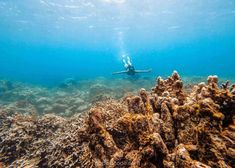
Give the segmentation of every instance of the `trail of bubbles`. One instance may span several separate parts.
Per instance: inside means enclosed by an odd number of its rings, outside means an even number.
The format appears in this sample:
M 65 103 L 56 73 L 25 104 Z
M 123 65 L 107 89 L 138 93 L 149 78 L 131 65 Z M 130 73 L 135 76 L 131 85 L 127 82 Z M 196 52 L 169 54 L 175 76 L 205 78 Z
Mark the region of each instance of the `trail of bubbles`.
M 130 57 L 126 51 L 124 44 L 124 36 L 123 38 L 124 34 L 123 31 L 119 31 L 118 34 L 118 44 L 120 49 L 119 58 L 120 56 L 123 62 L 125 67 L 126 67 L 127 69 L 128 65 L 132 65 Z

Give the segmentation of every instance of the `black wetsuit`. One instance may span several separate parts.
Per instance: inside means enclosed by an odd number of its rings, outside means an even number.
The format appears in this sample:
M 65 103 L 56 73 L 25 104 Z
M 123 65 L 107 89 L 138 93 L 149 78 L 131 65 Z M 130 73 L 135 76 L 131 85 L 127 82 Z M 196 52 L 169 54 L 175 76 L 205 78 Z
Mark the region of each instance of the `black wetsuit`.
M 128 65 L 127 69 L 126 67 L 127 73 L 127 74 L 132 76 L 135 75 L 135 70 L 134 66 L 130 65 Z
M 130 65 L 127 65 L 126 70 L 124 71 L 120 71 L 112 73 L 115 75 L 116 74 L 124 74 L 124 73 L 128 75 L 133 76 L 138 73 L 147 73 L 151 71 L 151 69 L 147 70 L 135 70 L 134 66 Z

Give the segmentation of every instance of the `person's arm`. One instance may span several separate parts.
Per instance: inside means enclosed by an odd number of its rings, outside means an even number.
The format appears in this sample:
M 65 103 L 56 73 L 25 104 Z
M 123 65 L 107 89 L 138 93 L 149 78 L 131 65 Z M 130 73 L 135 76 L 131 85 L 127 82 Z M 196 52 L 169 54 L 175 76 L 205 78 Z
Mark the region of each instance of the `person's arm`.
M 114 75 L 119 74 L 123 74 L 128 72 L 126 71 L 121 71 L 117 72 L 113 72 L 112 74 Z
M 148 73 L 152 71 L 152 69 L 147 69 L 149 70 L 135 70 L 135 73 Z

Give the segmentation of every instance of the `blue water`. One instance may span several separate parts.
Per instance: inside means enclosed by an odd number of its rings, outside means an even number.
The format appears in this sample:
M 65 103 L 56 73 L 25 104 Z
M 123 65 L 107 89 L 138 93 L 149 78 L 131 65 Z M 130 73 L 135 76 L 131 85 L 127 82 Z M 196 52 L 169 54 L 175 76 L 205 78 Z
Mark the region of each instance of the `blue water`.
M 26 0 L 0 0 L 0 78 L 4 78 L 29 82 L 49 84 L 57 82 L 69 77 L 75 77 L 78 79 L 87 79 L 94 78 L 98 76 L 113 77 L 112 72 L 124 69 L 122 61 L 122 54 L 129 55 L 136 69 L 152 68 L 152 73 L 147 75 L 153 77 L 160 75 L 167 75 L 171 74 L 173 70 L 179 71 L 181 75 L 201 76 L 216 74 L 223 77 L 234 78 L 235 74 L 235 0 L 146 0 L 142 1 L 134 0 Z

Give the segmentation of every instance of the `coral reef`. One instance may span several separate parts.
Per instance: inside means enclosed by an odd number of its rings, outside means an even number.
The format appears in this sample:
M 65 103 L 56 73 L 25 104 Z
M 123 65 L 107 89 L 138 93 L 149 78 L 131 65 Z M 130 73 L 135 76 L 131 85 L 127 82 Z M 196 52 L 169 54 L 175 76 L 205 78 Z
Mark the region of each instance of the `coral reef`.
M 12 82 L 6 80 L 5 82 L 5 80 L 1 80 L 0 83 L 0 94 L 8 91 L 14 89 L 15 86 L 14 85 Z
M 70 118 L 65 118 L 50 114 L 39 116 L 35 113 L 29 114 L 9 114 L 4 109 L 0 111 L 0 165 L 7 167 L 11 167 L 17 165 L 24 167 L 62 167 L 101 168 L 105 167 L 112 168 L 118 167 L 129 168 L 145 167 L 154 168 L 160 168 L 164 167 L 169 168 L 205 168 L 214 167 L 225 168 L 234 167 L 235 163 L 235 85 L 230 86 L 229 81 L 219 86 L 217 76 L 209 76 L 206 83 L 200 83 L 190 87 L 190 91 L 184 87 L 181 79 L 177 72 L 173 72 L 172 76 L 165 80 L 159 77 L 155 87 L 150 91 L 141 88 L 137 96 L 133 94 L 129 94 L 119 100 L 106 99 L 103 101 L 97 101 L 87 113 L 78 114 Z M 94 93 L 96 91 L 104 93 L 107 89 L 97 85 L 92 88 Z M 53 106 L 55 112 L 62 109 L 66 110 L 69 107 L 63 107 L 60 105 Z M 70 104 L 83 104 L 85 101 L 78 98 Z M 42 99 L 38 102 L 47 102 L 47 99 Z M 21 106 L 27 106 L 24 102 Z
M 13 113 L 17 112 L 27 114 L 36 113 L 40 115 L 53 114 L 65 117 L 70 117 L 77 113 L 82 113 L 88 111 L 94 103 L 101 101 L 112 99 L 119 99 L 123 97 L 126 93 L 131 92 L 138 92 L 138 88 L 142 85 L 147 86 L 150 82 L 146 79 L 141 79 L 133 81 L 122 79 L 117 79 L 110 82 L 110 80 L 104 78 L 100 78 L 91 80 L 81 81 L 77 81 L 73 78 L 68 78 L 62 82 L 59 86 L 54 86 L 49 88 L 35 85 L 31 85 L 23 83 L 0 80 L 0 105 L 2 109 L 8 113 Z

